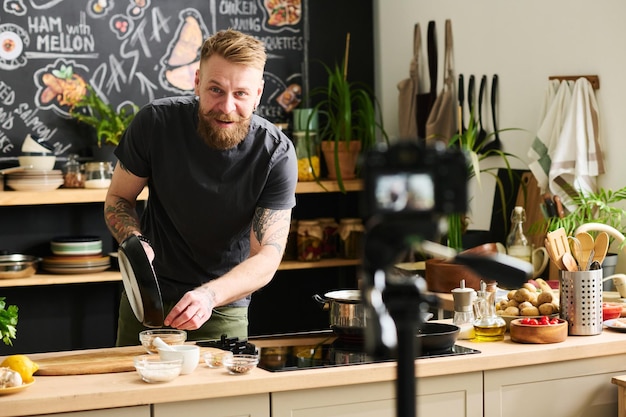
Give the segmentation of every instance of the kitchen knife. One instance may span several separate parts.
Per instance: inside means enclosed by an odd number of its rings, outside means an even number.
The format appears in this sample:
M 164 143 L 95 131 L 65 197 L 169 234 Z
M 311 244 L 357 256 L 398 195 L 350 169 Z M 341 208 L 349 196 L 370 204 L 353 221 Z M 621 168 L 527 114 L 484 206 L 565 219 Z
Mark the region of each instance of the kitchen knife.
M 561 200 L 559 196 L 557 195 L 556 194 L 553 198 L 556 209 L 557 216 L 560 218 L 564 218 L 565 217 L 564 208 Z
M 549 217 L 549 218 L 556 217 L 557 215 L 557 210 L 554 202 L 551 195 L 547 193 L 543 195 L 547 213 Z

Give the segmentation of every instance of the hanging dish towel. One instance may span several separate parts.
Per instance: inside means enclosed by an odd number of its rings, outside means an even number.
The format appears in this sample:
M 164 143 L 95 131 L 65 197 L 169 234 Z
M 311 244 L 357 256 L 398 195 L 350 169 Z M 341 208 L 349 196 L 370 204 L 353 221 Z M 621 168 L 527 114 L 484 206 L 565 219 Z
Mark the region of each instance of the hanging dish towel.
M 429 115 L 426 125 L 426 140 L 428 143 L 438 140 L 448 143 L 457 131 L 457 113 L 458 111 L 455 90 L 455 80 L 453 60 L 453 41 L 452 36 L 451 19 L 445 21 L 445 44 L 444 67 L 444 84 L 441 92 L 437 97 Z
M 419 80 L 422 67 L 421 56 L 421 36 L 419 23 L 416 23 L 414 29 L 413 57 L 410 64 L 409 77 L 399 82 L 397 86 L 399 93 L 398 99 L 399 111 L 398 109 L 399 123 L 399 137 L 402 139 L 418 139 L 417 118 L 417 97 L 419 93 Z
M 603 156 L 600 146 L 599 129 L 599 111 L 594 91 L 590 82 L 585 78 L 580 78 L 575 82 L 571 102 L 562 129 L 552 156 L 552 162 L 549 174 L 549 187 L 552 194 L 559 196 L 568 210 L 574 209 L 570 195 L 577 192 L 597 192 L 597 176 L 605 172 Z
M 544 104 L 547 109 L 544 117 L 528 152 L 528 156 L 530 160 L 529 168 L 537 181 L 537 185 L 542 194 L 547 192 L 549 184 L 549 175 L 552 163 L 552 157 L 561 133 L 565 119 L 571 100 L 574 82 L 570 81 L 559 82 L 558 80 L 552 80 L 549 85 Z M 552 93 L 550 90 L 557 90 Z M 549 96 L 553 96 L 552 100 Z

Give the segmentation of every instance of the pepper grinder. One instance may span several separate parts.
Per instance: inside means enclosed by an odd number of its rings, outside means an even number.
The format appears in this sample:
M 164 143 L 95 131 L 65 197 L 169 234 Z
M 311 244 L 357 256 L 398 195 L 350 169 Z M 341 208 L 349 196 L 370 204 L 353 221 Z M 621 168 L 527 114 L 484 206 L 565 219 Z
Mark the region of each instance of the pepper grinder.
M 460 329 L 458 339 L 472 339 L 474 336 L 474 322 L 473 303 L 476 296 L 476 292 L 474 289 L 465 287 L 465 280 L 460 280 L 460 287 L 452 290 L 454 305 L 454 313 L 453 324 L 457 325 Z

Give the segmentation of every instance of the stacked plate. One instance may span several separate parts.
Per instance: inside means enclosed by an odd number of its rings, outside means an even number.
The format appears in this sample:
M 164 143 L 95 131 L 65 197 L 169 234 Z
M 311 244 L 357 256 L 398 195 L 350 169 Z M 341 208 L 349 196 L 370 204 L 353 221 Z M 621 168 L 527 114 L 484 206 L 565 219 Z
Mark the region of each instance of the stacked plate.
M 60 170 L 50 170 L 24 169 L 24 170 L 7 174 L 7 186 L 17 191 L 49 191 L 57 189 L 64 183 L 62 171 Z
M 51 250 L 53 254 L 52 256 L 44 257 L 42 263 L 42 268 L 49 272 L 63 274 L 80 274 L 104 271 L 110 267 L 110 256 L 102 256 L 102 242 L 100 238 L 92 236 L 77 236 L 73 237 L 63 237 L 53 239 L 50 243 Z

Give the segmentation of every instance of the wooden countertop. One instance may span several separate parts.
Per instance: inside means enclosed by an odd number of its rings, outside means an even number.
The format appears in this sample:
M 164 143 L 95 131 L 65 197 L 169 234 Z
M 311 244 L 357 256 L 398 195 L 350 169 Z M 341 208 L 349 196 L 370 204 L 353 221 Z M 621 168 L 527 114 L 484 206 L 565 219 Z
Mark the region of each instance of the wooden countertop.
M 202 364 L 190 375 L 184 375 L 171 382 L 162 384 L 148 384 L 143 382 L 135 372 L 94 375 L 64 376 L 38 376 L 32 386 L 20 392 L 0 397 L 0 416 L 21 416 L 180 401 L 265 393 L 389 381 L 396 380 L 396 364 L 392 362 L 272 373 L 258 368 L 246 375 L 231 376 L 224 369 L 211 369 Z M 542 345 L 527 345 L 510 342 L 508 336 L 501 342 L 474 342 L 459 340 L 457 344 L 480 350 L 480 354 L 422 359 L 416 360 L 416 377 L 428 377 L 540 364 L 622 354 L 626 352 L 626 334 L 606 330 L 596 336 L 570 336 L 563 343 Z M 34 360 L 68 352 L 28 355 Z

